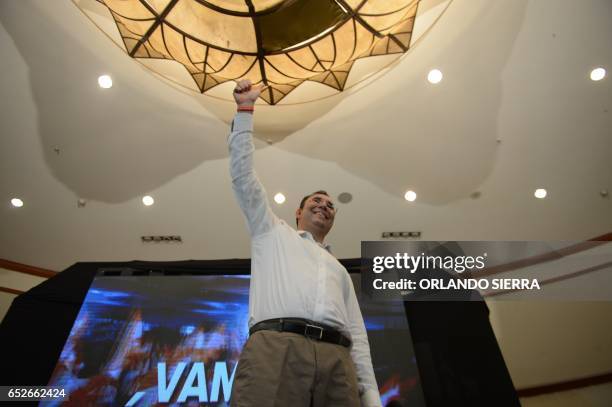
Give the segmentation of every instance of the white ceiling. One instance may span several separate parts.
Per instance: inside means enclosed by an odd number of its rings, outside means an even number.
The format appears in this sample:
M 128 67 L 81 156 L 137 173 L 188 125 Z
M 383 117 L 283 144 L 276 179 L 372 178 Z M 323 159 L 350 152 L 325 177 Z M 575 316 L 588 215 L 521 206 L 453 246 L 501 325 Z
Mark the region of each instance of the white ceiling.
M 291 222 L 295 208 L 303 194 L 322 188 L 335 195 L 350 191 L 354 201 L 342 205 L 329 240 L 339 258 L 360 257 L 360 240 L 377 240 L 383 231 L 421 230 L 424 240 L 568 240 L 589 238 L 612 231 L 612 200 L 598 195 L 603 188 L 612 191 L 612 97 L 610 76 L 598 83 L 588 80 L 590 70 L 599 65 L 612 70 L 612 3 L 608 0 L 454 0 L 437 25 L 395 66 L 367 87 L 318 102 L 294 106 L 261 106 L 255 114 L 257 137 L 256 168 L 271 197 L 280 190 L 289 198 L 283 206 L 273 205 L 278 215 Z M 128 57 L 109 40 L 69 1 L 22 0 L 0 2 L 1 88 L 0 211 L 0 257 L 60 271 L 77 261 L 207 259 L 250 257 L 246 227 L 232 195 L 225 142 L 233 104 L 176 90 Z M 183 244 L 142 244 L 139 236 L 161 234 L 182 235 Z M 425 80 L 428 71 L 435 66 L 444 72 L 444 80 L 434 87 Z M 105 72 L 113 76 L 114 88 L 104 91 L 97 86 L 97 77 Z M 407 188 L 418 192 L 418 201 L 409 204 L 402 197 Z M 543 201 L 532 197 L 536 187 L 547 187 L 549 194 Z M 157 200 L 154 206 L 144 208 L 140 197 L 149 194 Z M 8 203 L 13 196 L 23 199 L 25 206 L 17 210 Z M 88 201 L 84 208 L 76 207 L 79 197 Z M 482 194 L 478 199 L 469 198 L 476 190 Z

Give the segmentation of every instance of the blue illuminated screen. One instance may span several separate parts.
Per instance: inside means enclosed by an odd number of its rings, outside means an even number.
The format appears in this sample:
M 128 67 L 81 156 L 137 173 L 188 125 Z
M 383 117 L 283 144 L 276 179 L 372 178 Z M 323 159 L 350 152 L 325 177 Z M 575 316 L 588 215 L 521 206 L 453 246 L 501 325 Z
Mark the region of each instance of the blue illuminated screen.
M 95 278 L 72 328 L 48 385 L 63 387 L 70 398 L 70 405 L 148 406 L 160 403 L 171 406 L 190 406 L 194 405 L 229 406 L 233 375 L 243 346 L 248 338 L 248 303 L 249 275 L 200 275 L 196 276 L 102 276 Z M 368 333 L 375 372 L 384 406 L 424 406 L 417 367 L 403 304 L 399 302 L 368 302 L 360 303 Z M 45 406 L 62 405 L 58 400 L 40 403 Z M 359 276 L 352 277 L 358 291 Z

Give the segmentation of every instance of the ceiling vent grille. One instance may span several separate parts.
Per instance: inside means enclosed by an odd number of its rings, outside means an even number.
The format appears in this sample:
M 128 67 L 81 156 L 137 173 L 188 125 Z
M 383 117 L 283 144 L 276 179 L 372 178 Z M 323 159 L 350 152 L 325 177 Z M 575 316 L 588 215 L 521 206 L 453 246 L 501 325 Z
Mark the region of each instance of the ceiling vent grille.
M 181 236 L 179 235 L 161 235 L 159 236 L 141 236 L 141 239 L 143 243 L 158 243 L 162 242 L 167 243 L 171 242 L 178 243 L 182 243 L 183 241 Z
M 419 231 L 401 231 L 397 232 L 383 232 L 381 236 L 383 240 L 384 239 L 399 239 L 420 238 L 421 236 L 421 232 Z

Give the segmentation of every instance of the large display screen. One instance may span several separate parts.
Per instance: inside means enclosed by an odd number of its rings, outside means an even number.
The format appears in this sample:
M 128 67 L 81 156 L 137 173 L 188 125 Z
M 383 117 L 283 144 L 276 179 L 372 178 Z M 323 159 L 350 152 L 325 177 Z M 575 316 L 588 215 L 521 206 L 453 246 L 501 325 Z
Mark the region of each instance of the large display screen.
M 231 275 L 195 276 L 98 276 L 92 283 L 53 373 L 49 385 L 64 388 L 69 396 L 69 400 L 41 402 L 41 405 L 149 406 L 154 405 L 187 406 L 229 406 L 233 377 L 242 348 L 248 338 L 248 302 L 249 276 Z M 360 303 L 368 332 L 374 368 L 384 406 L 420 406 L 424 404 L 410 333 L 402 302 L 367 302 Z M 352 278 L 358 290 L 359 278 Z

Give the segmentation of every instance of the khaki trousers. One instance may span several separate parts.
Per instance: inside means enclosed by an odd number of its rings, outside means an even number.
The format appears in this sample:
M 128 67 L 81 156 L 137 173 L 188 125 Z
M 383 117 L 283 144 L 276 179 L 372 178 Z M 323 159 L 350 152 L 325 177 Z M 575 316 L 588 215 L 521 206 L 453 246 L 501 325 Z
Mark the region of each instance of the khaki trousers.
M 355 368 L 348 348 L 338 345 L 316 341 L 294 333 L 270 331 L 259 331 L 250 336 L 241 354 L 234 380 L 231 398 L 231 407 L 356 407 L 360 405 Z

